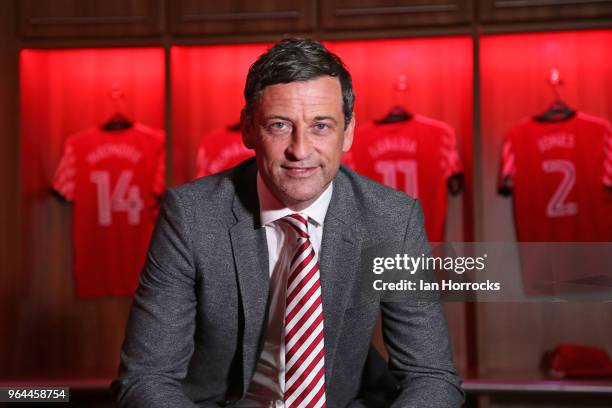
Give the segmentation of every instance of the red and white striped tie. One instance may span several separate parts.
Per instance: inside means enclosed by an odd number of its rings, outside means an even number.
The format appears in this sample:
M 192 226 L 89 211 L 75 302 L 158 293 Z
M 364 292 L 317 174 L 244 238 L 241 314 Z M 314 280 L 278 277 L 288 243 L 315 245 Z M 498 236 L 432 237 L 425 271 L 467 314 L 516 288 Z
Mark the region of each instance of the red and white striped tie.
M 285 324 L 285 386 L 284 399 L 286 408 L 299 408 L 306 407 L 311 408 L 326 407 L 325 383 L 324 346 L 323 316 L 319 266 L 314 249 L 309 237 L 307 220 L 299 214 L 292 214 L 281 219 L 298 235 L 298 247 L 291 261 L 286 293 Z

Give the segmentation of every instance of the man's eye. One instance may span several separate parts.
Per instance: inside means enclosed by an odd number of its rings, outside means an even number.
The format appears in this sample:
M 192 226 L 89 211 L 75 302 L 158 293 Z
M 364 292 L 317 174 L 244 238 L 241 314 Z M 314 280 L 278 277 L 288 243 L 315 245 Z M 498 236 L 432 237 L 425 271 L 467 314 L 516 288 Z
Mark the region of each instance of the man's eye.
M 315 129 L 320 131 L 328 129 L 330 127 L 327 124 L 323 123 L 319 123 L 315 124 Z
M 283 122 L 272 122 L 267 126 L 268 128 L 268 130 L 276 132 L 283 131 L 285 131 L 289 129 L 289 125 L 287 123 Z

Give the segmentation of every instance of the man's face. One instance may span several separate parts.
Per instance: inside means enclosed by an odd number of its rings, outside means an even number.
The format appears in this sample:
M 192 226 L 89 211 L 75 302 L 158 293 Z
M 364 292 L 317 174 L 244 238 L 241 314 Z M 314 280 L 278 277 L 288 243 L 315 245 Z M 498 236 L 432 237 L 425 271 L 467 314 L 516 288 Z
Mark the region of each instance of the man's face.
M 265 88 L 258 102 L 251 126 L 246 126 L 244 137 L 245 146 L 255 150 L 258 168 L 263 180 L 274 195 L 287 206 L 299 212 L 314 202 L 330 183 L 338 170 L 342 154 L 350 149 L 353 139 L 354 117 L 345 130 L 340 80 L 329 75 L 312 80 L 272 85 Z

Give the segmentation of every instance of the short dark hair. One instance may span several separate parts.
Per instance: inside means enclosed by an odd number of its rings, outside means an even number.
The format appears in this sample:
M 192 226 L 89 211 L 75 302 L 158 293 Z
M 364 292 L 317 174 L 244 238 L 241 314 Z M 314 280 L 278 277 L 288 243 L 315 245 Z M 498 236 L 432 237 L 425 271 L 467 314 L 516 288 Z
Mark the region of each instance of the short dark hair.
M 325 76 L 337 77 L 340 82 L 342 94 L 345 129 L 352 119 L 355 98 L 350 74 L 339 57 L 328 50 L 320 43 L 314 40 L 289 38 L 282 40 L 269 49 L 256 60 L 249 69 L 244 90 L 245 104 L 243 111 L 244 116 L 251 121 L 259 98 L 265 87 L 276 84 L 310 80 Z

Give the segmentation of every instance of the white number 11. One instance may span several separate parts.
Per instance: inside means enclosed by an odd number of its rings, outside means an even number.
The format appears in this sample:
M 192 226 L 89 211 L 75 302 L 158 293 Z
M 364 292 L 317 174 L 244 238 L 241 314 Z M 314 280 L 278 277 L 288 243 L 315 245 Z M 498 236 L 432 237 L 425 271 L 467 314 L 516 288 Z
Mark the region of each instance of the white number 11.
M 375 164 L 375 170 L 383 176 L 383 184 L 393 188 L 398 189 L 397 175 L 398 171 L 404 175 L 404 187 L 403 191 L 407 194 L 415 198 L 418 198 L 418 189 L 417 162 L 414 160 L 397 160 L 395 161 L 389 160 L 377 161 Z

